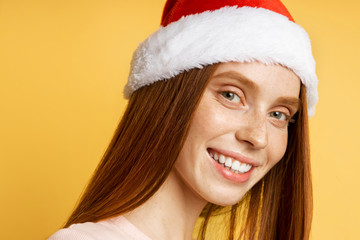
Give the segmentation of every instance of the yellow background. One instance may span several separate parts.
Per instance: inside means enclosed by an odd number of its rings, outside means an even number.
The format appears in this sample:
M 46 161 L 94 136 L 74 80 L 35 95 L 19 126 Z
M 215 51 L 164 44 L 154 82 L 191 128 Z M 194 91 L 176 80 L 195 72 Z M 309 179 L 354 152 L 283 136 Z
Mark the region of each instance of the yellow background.
M 0 0 L 0 185 L 1 189 L 0 206 L 0 238 L 9 240 L 16 239 L 44 239 L 59 228 L 65 221 L 103 153 L 123 112 L 126 103 L 121 94 L 127 78 L 132 53 L 138 44 L 158 28 L 164 0 L 100 0 L 96 1 L 90 0 Z M 296 21 L 307 30 L 312 40 L 314 56 L 317 61 L 317 71 L 320 82 L 319 87 L 320 99 L 315 117 L 310 120 L 311 134 L 314 192 L 314 214 L 312 239 L 359 239 L 360 218 L 360 160 L 359 147 L 360 129 L 359 125 L 360 79 L 359 47 L 360 39 L 360 5 L 358 0 L 284 0 Z

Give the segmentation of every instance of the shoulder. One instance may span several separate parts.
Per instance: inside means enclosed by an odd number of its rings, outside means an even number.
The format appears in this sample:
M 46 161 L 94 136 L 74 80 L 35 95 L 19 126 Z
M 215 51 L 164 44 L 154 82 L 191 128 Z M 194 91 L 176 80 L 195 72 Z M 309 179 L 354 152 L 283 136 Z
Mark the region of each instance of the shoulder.
M 48 240 L 151 240 L 123 217 L 121 216 L 116 218 L 105 220 L 100 221 L 95 223 L 93 222 L 88 222 L 76 224 L 71 225 L 69 228 L 62 229 L 53 234 Z
M 97 240 L 90 235 L 86 232 L 83 232 L 77 229 L 65 228 L 67 229 L 61 229 L 48 238 L 48 240 Z
M 89 222 L 71 225 L 69 228 L 61 229 L 52 235 L 48 240 L 105 240 L 103 239 L 110 240 L 120 240 L 125 239 L 119 231 L 106 221 L 102 221 L 97 223 Z

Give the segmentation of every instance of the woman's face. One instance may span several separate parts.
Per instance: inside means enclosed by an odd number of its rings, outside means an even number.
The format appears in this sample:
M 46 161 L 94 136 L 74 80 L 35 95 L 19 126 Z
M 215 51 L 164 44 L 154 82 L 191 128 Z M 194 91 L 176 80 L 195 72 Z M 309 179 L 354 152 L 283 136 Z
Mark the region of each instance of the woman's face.
M 192 192 L 205 201 L 225 206 L 237 203 L 251 187 L 259 181 L 284 155 L 287 145 L 288 132 L 287 128 L 289 120 L 298 111 L 300 84 L 300 80 L 293 72 L 279 65 L 266 65 L 257 62 L 249 63 L 236 63 L 232 62 L 220 64 L 208 84 L 193 117 L 187 138 L 174 168 L 176 174 Z

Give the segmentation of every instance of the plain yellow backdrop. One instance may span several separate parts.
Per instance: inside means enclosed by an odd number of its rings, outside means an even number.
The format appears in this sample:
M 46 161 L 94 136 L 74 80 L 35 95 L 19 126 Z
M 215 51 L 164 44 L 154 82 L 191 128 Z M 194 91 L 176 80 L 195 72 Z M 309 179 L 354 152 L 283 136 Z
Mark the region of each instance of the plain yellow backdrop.
M 0 0 L 0 184 L 1 188 L 0 207 L 0 238 L 10 240 L 17 239 L 44 239 L 58 229 L 68 216 L 103 153 L 124 110 L 126 103 L 122 96 L 122 89 L 126 82 L 132 53 L 140 42 L 158 28 L 164 0 L 86 0 Z M 359 143 L 360 133 L 359 121 L 360 83 L 359 45 L 360 41 L 360 3 L 355 0 L 284 0 L 296 21 L 307 30 L 312 40 L 314 56 L 317 62 L 317 72 L 319 79 L 319 101 L 316 114 L 310 121 L 314 194 L 314 213 L 312 239 L 359 239 L 360 192 L 360 147 Z

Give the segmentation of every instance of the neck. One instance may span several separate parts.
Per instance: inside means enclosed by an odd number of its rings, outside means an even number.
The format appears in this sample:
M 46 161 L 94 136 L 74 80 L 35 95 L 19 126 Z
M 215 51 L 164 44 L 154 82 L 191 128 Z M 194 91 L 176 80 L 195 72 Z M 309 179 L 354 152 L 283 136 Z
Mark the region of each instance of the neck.
M 165 182 L 152 198 L 151 198 L 141 206 L 126 214 L 124 216 L 141 231 L 152 239 L 154 240 L 161 239 L 178 239 L 187 240 L 192 239 L 192 233 L 197 219 L 207 202 L 189 188 L 181 179 L 174 170 L 173 170 Z

